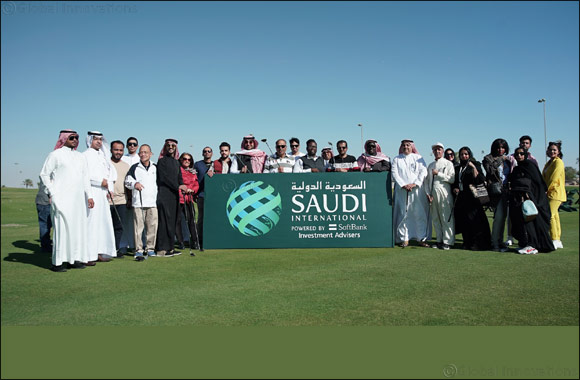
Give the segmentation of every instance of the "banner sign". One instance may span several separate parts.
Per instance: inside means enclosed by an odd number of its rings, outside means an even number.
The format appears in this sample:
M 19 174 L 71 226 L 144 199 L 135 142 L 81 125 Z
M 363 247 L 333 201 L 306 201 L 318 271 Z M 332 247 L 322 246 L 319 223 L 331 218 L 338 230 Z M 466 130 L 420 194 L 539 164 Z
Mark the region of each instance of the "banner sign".
M 365 247 L 393 247 L 392 216 L 392 197 L 390 172 L 334 173 L 268 174 L 219 174 L 205 178 L 204 229 L 204 247 L 210 249 L 249 248 Z

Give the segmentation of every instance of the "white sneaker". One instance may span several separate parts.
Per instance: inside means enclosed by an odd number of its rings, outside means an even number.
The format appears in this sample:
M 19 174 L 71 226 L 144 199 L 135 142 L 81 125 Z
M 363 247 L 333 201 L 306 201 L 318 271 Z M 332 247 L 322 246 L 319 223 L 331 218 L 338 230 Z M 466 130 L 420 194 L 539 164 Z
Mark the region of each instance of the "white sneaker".
M 518 253 L 523 254 L 537 254 L 538 252 L 536 249 L 530 246 L 527 246 L 518 250 Z
M 562 249 L 564 248 L 562 243 L 561 240 L 556 240 L 554 245 L 555 245 L 556 248 Z
M 513 243 L 513 237 L 509 236 L 508 235 L 507 239 L 504 244 L 505 244 L 506 247 L 508 247 L 512 245 Z

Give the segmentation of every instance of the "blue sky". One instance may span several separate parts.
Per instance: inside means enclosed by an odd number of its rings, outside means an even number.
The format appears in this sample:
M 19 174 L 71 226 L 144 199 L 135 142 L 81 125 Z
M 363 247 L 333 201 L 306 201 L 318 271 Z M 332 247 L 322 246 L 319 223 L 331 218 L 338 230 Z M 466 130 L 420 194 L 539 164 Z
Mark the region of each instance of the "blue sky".
M 267 138 L 271 147 L 277 138 L 299 137 L 304 151 L 306 139 L 316 138 L 320 150 L 329 141 L 348 140 L 351 155 L 361 154 L 361 130 L 356 124 L 363 123 L 364 139 L 375 138 L 389 157 L 396 156 L 401 139 L 412 138 L 429 163 L 431 144 L 439 141 L 455 149 L 469 145 L 478 159 L 488 153 L 493 139 L 502 137 L 514 148 L 522 134 L 533 136 L 532 154 L 544 162 L 544 123 L 541 97 L 546 99 L 547 139 L 562 139 L 565 165 L 577 167 L 579 136 L 579 15 L 578 2 L 272 2 L 167 2 L 80 2 L 2 2 L 1 31 L 1 181 L 4 186 L 19 186 L 28 177 L 36 184 L 44 159 L 53 148 L 60 129 L 73 128 L 82 135 L 80 152 L 85 150 L 84 137 L 89 130 L 101 130 L 109 141 L 133 136 L 151 145 L 156 156 L 166 137 L 178 138 L 180 152 L 189 151 L 199 161 L 203 146 L 212 146 L 216 158 L 220 141 L 228 141 L 236 151 L 244 134 L 253 133 L 258 139 Z

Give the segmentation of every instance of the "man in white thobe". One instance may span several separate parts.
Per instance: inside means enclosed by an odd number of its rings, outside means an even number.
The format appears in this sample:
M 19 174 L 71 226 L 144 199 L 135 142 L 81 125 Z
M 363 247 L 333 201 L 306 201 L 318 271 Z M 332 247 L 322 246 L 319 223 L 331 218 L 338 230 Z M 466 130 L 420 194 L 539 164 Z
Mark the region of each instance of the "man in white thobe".
M 418 153 L 412 140 L 407 139 L 402 141 L 399 151 L 399 155 L 394 158 L 392 164 L 392 177 L 395 182 L 394 191 L 394 198 L 393 223 L 395 239 L 396 243 L 400 243 L 403 248 L 409 245 L 409 240 L 413 239 L 417 241 L 421 247 L 430 247 L 425 241 L 431 234 L 431 228 L 428 218 L 428 201 L 422 189 L 423 182 L 427 174 L 427 170 L 425 161 Z
M 103 141 L 103 134 L 97 131 L 88 132 L 86 141 L 88 149 L 83 154 L 86 158 L 95 207 L 89 211 L 88 220 L 89 229 L 88 240 L 90 261 L 95 262 L 95 261 L 106 262 L 111 260 L 111 257 L 116 257 L 116 248 L 114 232 L 108 198 L 108 194 L 114 190 L 114 183 L 118 177 L 115 169 L 109 159 L 111 155 L 106 141 Z
M 454 219 L 451 212 L 452 208 L 453 200 L 451 189 L 451 185 L 454 181 L 455 177 L 455 170 L 452 162 L 446 159 L 442 159 L 445 148 L 442 143 L 438 142 L 431 147 L 436 160 L 430 164 L 427 169 L 427 176 L 424 187 L 430 206 L 430 212 L 432 221 L 436 234 L 436 244 L 431 247 L 446 250 L 455 244 Z
M 76 131 L 68 130 L 61 131 L 54 151 L 49 154 L 40 173 L 40 179 L 44 185 L 51 202 L 51 213 L 53 228 L 52 271 L 65 273 L 66 269 L 62 263 L 68 263 L 68 268 L 84 268 L 84 263 L 89 260 L 87 241 L 88 230 L 87 217 L 87 208 L 91 209 L 94 205 L 86 161 L 83 155 L 77 151 L 79 136 Z

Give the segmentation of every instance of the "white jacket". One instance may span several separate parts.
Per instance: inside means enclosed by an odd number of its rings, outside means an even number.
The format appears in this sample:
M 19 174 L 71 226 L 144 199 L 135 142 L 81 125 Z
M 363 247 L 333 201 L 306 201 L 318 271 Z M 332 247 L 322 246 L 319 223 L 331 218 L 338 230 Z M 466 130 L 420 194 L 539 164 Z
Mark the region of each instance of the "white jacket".
M 127 188 L 132 190 L 132 203 L 133 207 L 157 207 L 156 201 L 157 199 L 157 169 L 156 164 L 151 163 L 148 169 L 145 168 L 141 162 L 132 165 L 125 178 L 125 185 Z M 134 188 L 136 183 L 139 183 L 143 185 L 143 190 L 140 192 Z M 141 197 L 142 199 L 142 205 L 141 202 Z

